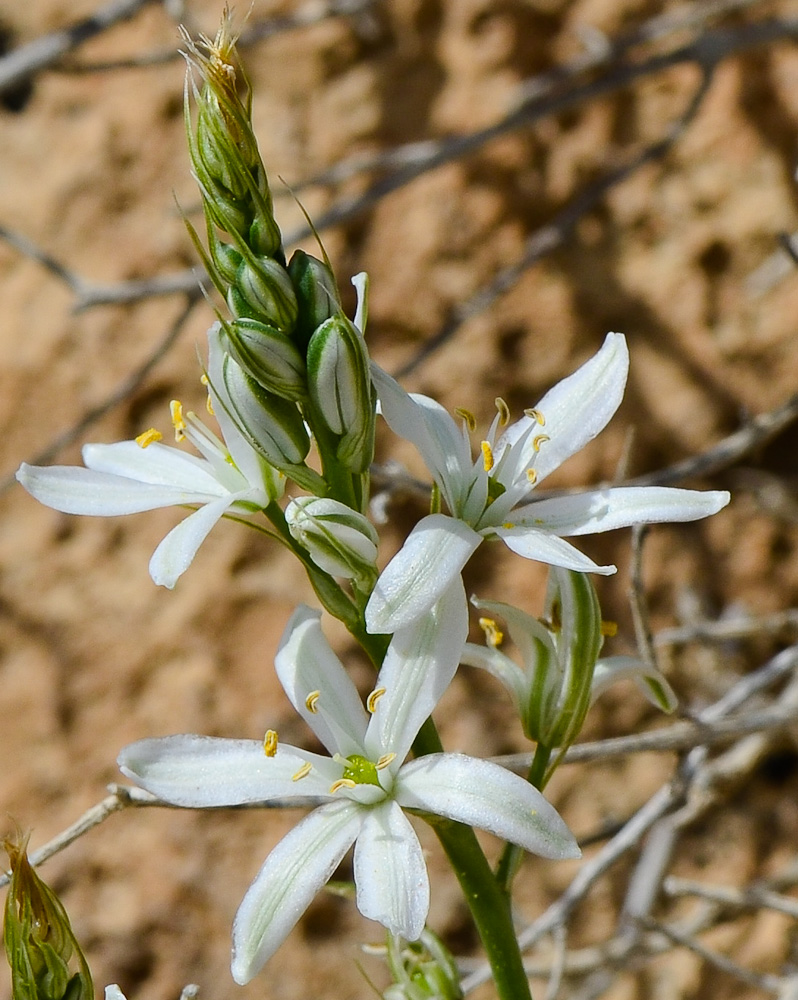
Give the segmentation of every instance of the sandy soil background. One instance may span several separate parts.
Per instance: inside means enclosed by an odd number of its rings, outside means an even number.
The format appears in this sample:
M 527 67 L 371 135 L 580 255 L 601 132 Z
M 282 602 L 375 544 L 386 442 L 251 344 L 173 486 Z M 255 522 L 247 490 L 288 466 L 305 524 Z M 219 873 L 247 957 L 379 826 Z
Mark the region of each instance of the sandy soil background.
M 255 91 L 254 117 L 285 234 L 302 225 L 301 213 L 278 177 L 294 187 L 315 219 L 391 173 L 365 167 L 324 184 L 311 182 L 334 165 L 412 144 L 477 133 L 508 116 L 540 75 L 549 73 L 548 108 L 377 199 L 322 235 L 342 285 L 362 268 L 371 272 L 370 347 L 389 371 L 413 364 L 405 385 L 471 411 L 487 426 L 500 393 L 516 415 L 596 350 L 611 328 L 628 335 L 633 366 L 626 399 L 608 431 L 561 471 L 554 486 L 572 486 L 649 473 L 704 451 L 798 392 L 798 269 L 779 248 L 779 234 L 797 230 L 798 66 L 793 3 L 668 4 L 644 0 L 391 0 L 347 5 L 353 13 L 324 17 L 325 4 L 254 1 L 249 26 L 271 28 L 243 51 Z M 189 0 L 185 5 L 152 3 L 0 97 L 0 225 L 29 239 L 78 276 L 72 286 L 8 242 L 1 242 L 0 472 L 10 476 L 98 408 L 92 424 L 48 459 L 75 464 L 81 440 L 113 441 L 168 422 L 168 400 L 203 404 L 195 353 L 213 312 L 181 291 L 124 303 L 89 305 L 93 291 L 184 272 L 198 263 L 174 203 L 196 210 L 182 126 L 183 65 L 179 58 L 128 63 L 177 49 L 177 21 L 213 34 L 221 11 L 217 0 Z M 51 512 L 12 485 L 4 494 L 0 530 L 0 807 L 41 845 L 104 796 L 119 747 L 139 737 L 187 731 L 258 739 L 272 725 L 288 742 L 307 740 L 274 679 L 270 661 L 294 603 L 312 598 L 300 571 L 285 556 L 231 523 L 217 528 L 173 593 L 157 589 L 146 574 L 150 552 L 180 514 L 168 510 L 124 519 L 77 519 Z M 239 899 L 268 851 L 299 814 L 201 814 L 143 810 L 118 814 L 42 869 L 63 897 L 100 985 L 116 980 L 132 1000 L 166 1000 L 194 981 L 204 997 L 349 998 L 374 995 L 357 964 L 382 985 L 381 963 L 359 949 L 381 935 L 346 899 L 322 893 L 263 975 L 242 990 L 229 977 L 229 930 Z M 797 431 L 791 427 L 729 468 L 686 484 L 734 490 L 733 504 L 709 523 L 652 530 L 644 552 L 644 580 L 655 628 L 784 612 L 798 597 Z M 672 873 L 738 888 L 789 871 L 798 841 L 798 756 L 789 728 L 762 747 L 677 840 Z M 795 917 L 773 909 L 731 907 L 711 922 L 701 944 L 749 969 L 749 981 L 680 946 L 653 960 L 625 960 L 603 985 L 583 976 L 565 981 L 560 997 L 721 998 L 774 996 L 773 977 L 798 972 Z M 647 753 L 561 769 L 550 795 L 594 857 L 610 833 L 675 773 L 676 754 Z M 797 637 L 790 625 L 734 640 L 661 647 L 662 662 L 689 716 Z M 463 669 L 441 706 L 439 720 L 447 748 L 488 755 L 526 750 L 502 690 L 488 678 Z M 469 590 L 540 611 L 546 573 L 484 546 L 467 571 Z M 0 40 L 9 52 L 95 11 L 94 0 L 0 1 Z M 571 922 L 568 946 L 583 956 L 612 932 L 636 855 L 633 851 L 597 886 Z M 422 830 L 435 885 L 430 923 L 459 954 L 478 958 L 477 940 L 433 837 Z M 628 532 L 583 540 L 591 557 L 619 564 L 619 575 L 599 583 L 605 614 L 621 624 L 612 652 L 632 650 Z M 595 708 L 583 736 L 595 740 L 663 725 L 633 687 L 621 686 Z M 519 922 L 529 922 L 562 892 L 579 867 L 530 861 L 519 879 Z M 422 358 L 419 354 L 500 273 L 554 233 L 554 248 Z M 384 557 L 424 511 L 423 501 L 396 495 Z M 703 62 L 676 60 L 626 78 L 623 71 L 701 38 Z M 424 476 L 412 450 L 383 436 L 378 454 Z M 743 51 L 733 39 L 792 16 L 792 26 Z M 615 183 L 606 180 L 669 136 L 673 141 Z M 656 905 L 658 919 L 689 918 L 694 903 Z M 368 676 L 342 633 L 331 631 L 358 677 Z M 543 230 L 577 205 L 573 228 Z M 636 43 L 614 55 L 608 43 L 638 32 Z M 586 85 L 580 99 L 551 103 L 576 83 Z M 125 385 L 160 347 L 165 348 L 143 376 Z

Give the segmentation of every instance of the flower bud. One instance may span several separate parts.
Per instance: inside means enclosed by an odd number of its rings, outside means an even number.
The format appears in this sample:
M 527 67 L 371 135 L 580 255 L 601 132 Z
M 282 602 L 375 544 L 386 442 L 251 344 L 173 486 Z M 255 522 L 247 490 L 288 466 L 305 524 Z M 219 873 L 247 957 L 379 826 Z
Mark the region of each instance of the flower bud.
M 292 341 L 285 333 L 270 325 L 248 318 L 240 318 L 224 324 L 227 349 L 240 366 L 262 386 L 270 392 L 289 400 L 300 400 L 306 397 L 306 362 Z
M 321 569 L 332 576 L 353 579 L 362 591 L 371 590 L 378 575 L 376 564 L 378 540 L 377 532 L 366 517 L 333 498 L 306 497 L 295 498 L 287 506 L 285 515 L 292 537 L 307 549 L 313 562 Z
M 296 322 L 298 309 L 296 297 L 289 277 L 283 266 L 270 257 L 254 257 L 242 261 L 237 272 L 235 282 L 230 288 L 228 295 L 228 304 L 235 317 L 254 317 L 290 334 Z
M 311 338 L 307 351 L 308 388 L 311 399 L 329 431 L 340 437 L 336 451 L 337 458 L 352 472 L 366 472 L 374 455 L 375 398 L 369 374 L 367 350 L 362 336 L 357 329 L 341 312 L 320 325 Z
M 4 844 L 10 860 L 12 874 L 5 908 L 4 941 L 12 978 L 12 995 L 15 1000 L 94 1000 L 93 985 L 88 965 L 72 930 L 66 910 L 52 889 L 43 882 L 31 865 L 26 854 L 26 840 L 16 844 L 7 839 Z
M 340 311 L 341 305 L 337 285 L 328 264 L 298 249 L 292 256 L 287 268 L 296 294 L 298 305 L 298 315 L 295 334 L 296 339 L 306 346 L 317 327 Z
M 454 959 L 437 935 L 425 927 L 419 940 L 414 942 L 407 942 L 392 934 L 388 934 L 387 951 L 387 961 L 394 982 L 383 993 L 384 1000 L 461 1000 L 463 995 L 460 985 L 460 979 Z

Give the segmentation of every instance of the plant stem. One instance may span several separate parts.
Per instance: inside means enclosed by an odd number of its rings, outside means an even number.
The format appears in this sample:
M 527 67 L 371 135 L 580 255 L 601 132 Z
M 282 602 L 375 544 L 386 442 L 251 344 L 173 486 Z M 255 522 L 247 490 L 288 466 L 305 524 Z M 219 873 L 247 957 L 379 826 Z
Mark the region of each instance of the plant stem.
M 499 861 L 496 872 L 496 880 L 505 896 L 509 899 L 512 882 L 520 866 L 523 856 L 523 849 L 513 844 L 506 844 Z M 545 786 L 547 778 L 546 771 L 552 752 L 552 748 L 538 744 L 527 776 L 527 781 L 541 792 Z

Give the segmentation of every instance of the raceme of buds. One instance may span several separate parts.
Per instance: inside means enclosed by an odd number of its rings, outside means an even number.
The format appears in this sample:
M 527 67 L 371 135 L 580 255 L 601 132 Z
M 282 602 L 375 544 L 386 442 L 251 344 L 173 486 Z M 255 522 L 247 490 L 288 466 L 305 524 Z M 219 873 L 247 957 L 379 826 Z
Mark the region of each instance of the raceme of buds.
M 311 338 L 307 351 L 308 385 L 309 394 L 315 408 L 330 431 L 339 437 L 335 456 L 352 472 L 365 473 L 374 457 L 375 405 L 369 370 L 367 350 L 362 335 L 355 325 L 340 313 L 320 325 Z
M 463 995 L 460 985 L 460 979 L 454 959 L 438 936 L 426 927 L 417 942 L 407 942 L 395 935 L 388 934 L 386 954 L 387 962 L 394 981 L 383 993 L 384 1000 L 461 1000 Z
M 376 564 L 378 537 L 374 528 L 367 518 L 338 501 L 330 498 L 299 497 L 289 503 L 284 514 L 292 537 L 307 549 L 313 562 L 320 568 L 332 576 L 353 579 L 363 592 L 370 591 L 378 575 Z
M 335 279 L 329 266 L 324 262 L 308 254 L 302 250 L 296 250 L 288 264 L 288 271 L 292 281 L 298 302 L 298 314 L 294 336 L 305 349 L 315 330 L 326 320 L 337 314 L 341 308 L 340 298 Z
M 13 1000 L 93 1000 L 94 995 L 90 971 L 70 924 L 65 908 L 56 895 L 39 877 L 27 858 L 24 838 L 20 844 L 6 840 L 4 844 L 10 860 L 12 874 L 5 907 L 4 930 L 4 943 L 11 971 Z
M 222 324 L 225 334 L 226 349 L 246 372 L 267 390 L 286 399 L 297 401 L 304 399 L 307 391 L 305 361 L 292 340 L 285 333 L 273 326 L 250 318 L 241 318 Z
M 250 255 L 249 259 L 244 258 L 238 268 L 235 279 L 228 292 L 228 305 L 235 317 L 252 317 L 275 326 L 287 333 L 291 333 L 297 320 L 298 306 L 294 290 L 287 272 L 279 262 L 268 257 L 255 257 Z

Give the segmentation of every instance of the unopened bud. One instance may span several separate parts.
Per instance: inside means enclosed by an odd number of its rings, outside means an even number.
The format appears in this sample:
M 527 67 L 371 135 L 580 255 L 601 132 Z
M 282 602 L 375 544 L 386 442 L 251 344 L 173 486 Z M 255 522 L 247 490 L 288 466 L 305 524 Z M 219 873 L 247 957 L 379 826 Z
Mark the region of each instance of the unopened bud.
M 366 517 L 333 498 L 300 497 L 291 501 L 286 508 L 285 515 L 291 535 L 308 550 L 311 558 L 318 567 L 332 576 L 353 579 L 363 591 L 371 590 L 378 574 L 376 566 L 378 536 L 373 526 Z
M 314 331 L 326 320 L 337 314 L 341 308 L 340 298 L 334 276 L 327 264 L 301 250 L 296 250 L 288 264 L 288 270 L 296 294 L 298 305 L 298 315 L 295 334 L 296 339 L 306 346 Z
M 250 317 L 270 324 L 287 333 L 292 331 L 296 322 L 298 309 L 296 297 L 289 277 L 284 267 L 270 256 L 243 260 L 238 269 L 235 281 L 228 292 L 228 305 L 237 318 Z
M 340 437 L 336 453 L 338 459 L 352 472 L 361 473 L 367 470 L 372 460 L 374 449 L 375 398 L 370 379 L 366 346 L 362 336 L 355 326 L 341 313 L 322 323 L 311 338 L 307 351 L 308 387 L 311 400 L 330 431 Z
M 240 318 L 224 324 L 228 351 L 243 369 L 267 390 L 286 399 L 298 401 L 304 398 L 307 394 L 305 361 L 292 341 L 285 333 L 271 325 L 249 318 Z
M 382 994 L 384 1000 L 461 1000 L 463 994 L 460 985 L 460 979 L 455 961 L 438 936 L 426 927 L 419 940 L 414 942 L 406 942 L 397 936 L 388 934 L 387 961 L 394 982 Z
M 51 888 L 39 877 L 27 858 L 25 839 L 21 843 L 3 842 L 11 864 L 11 879 L 5 907 L 4 941 L 12 979 L 12 995 L 15 1000 L 93 1000 L 94 995 L 90 971 L 70 924 L 65 908 Z

